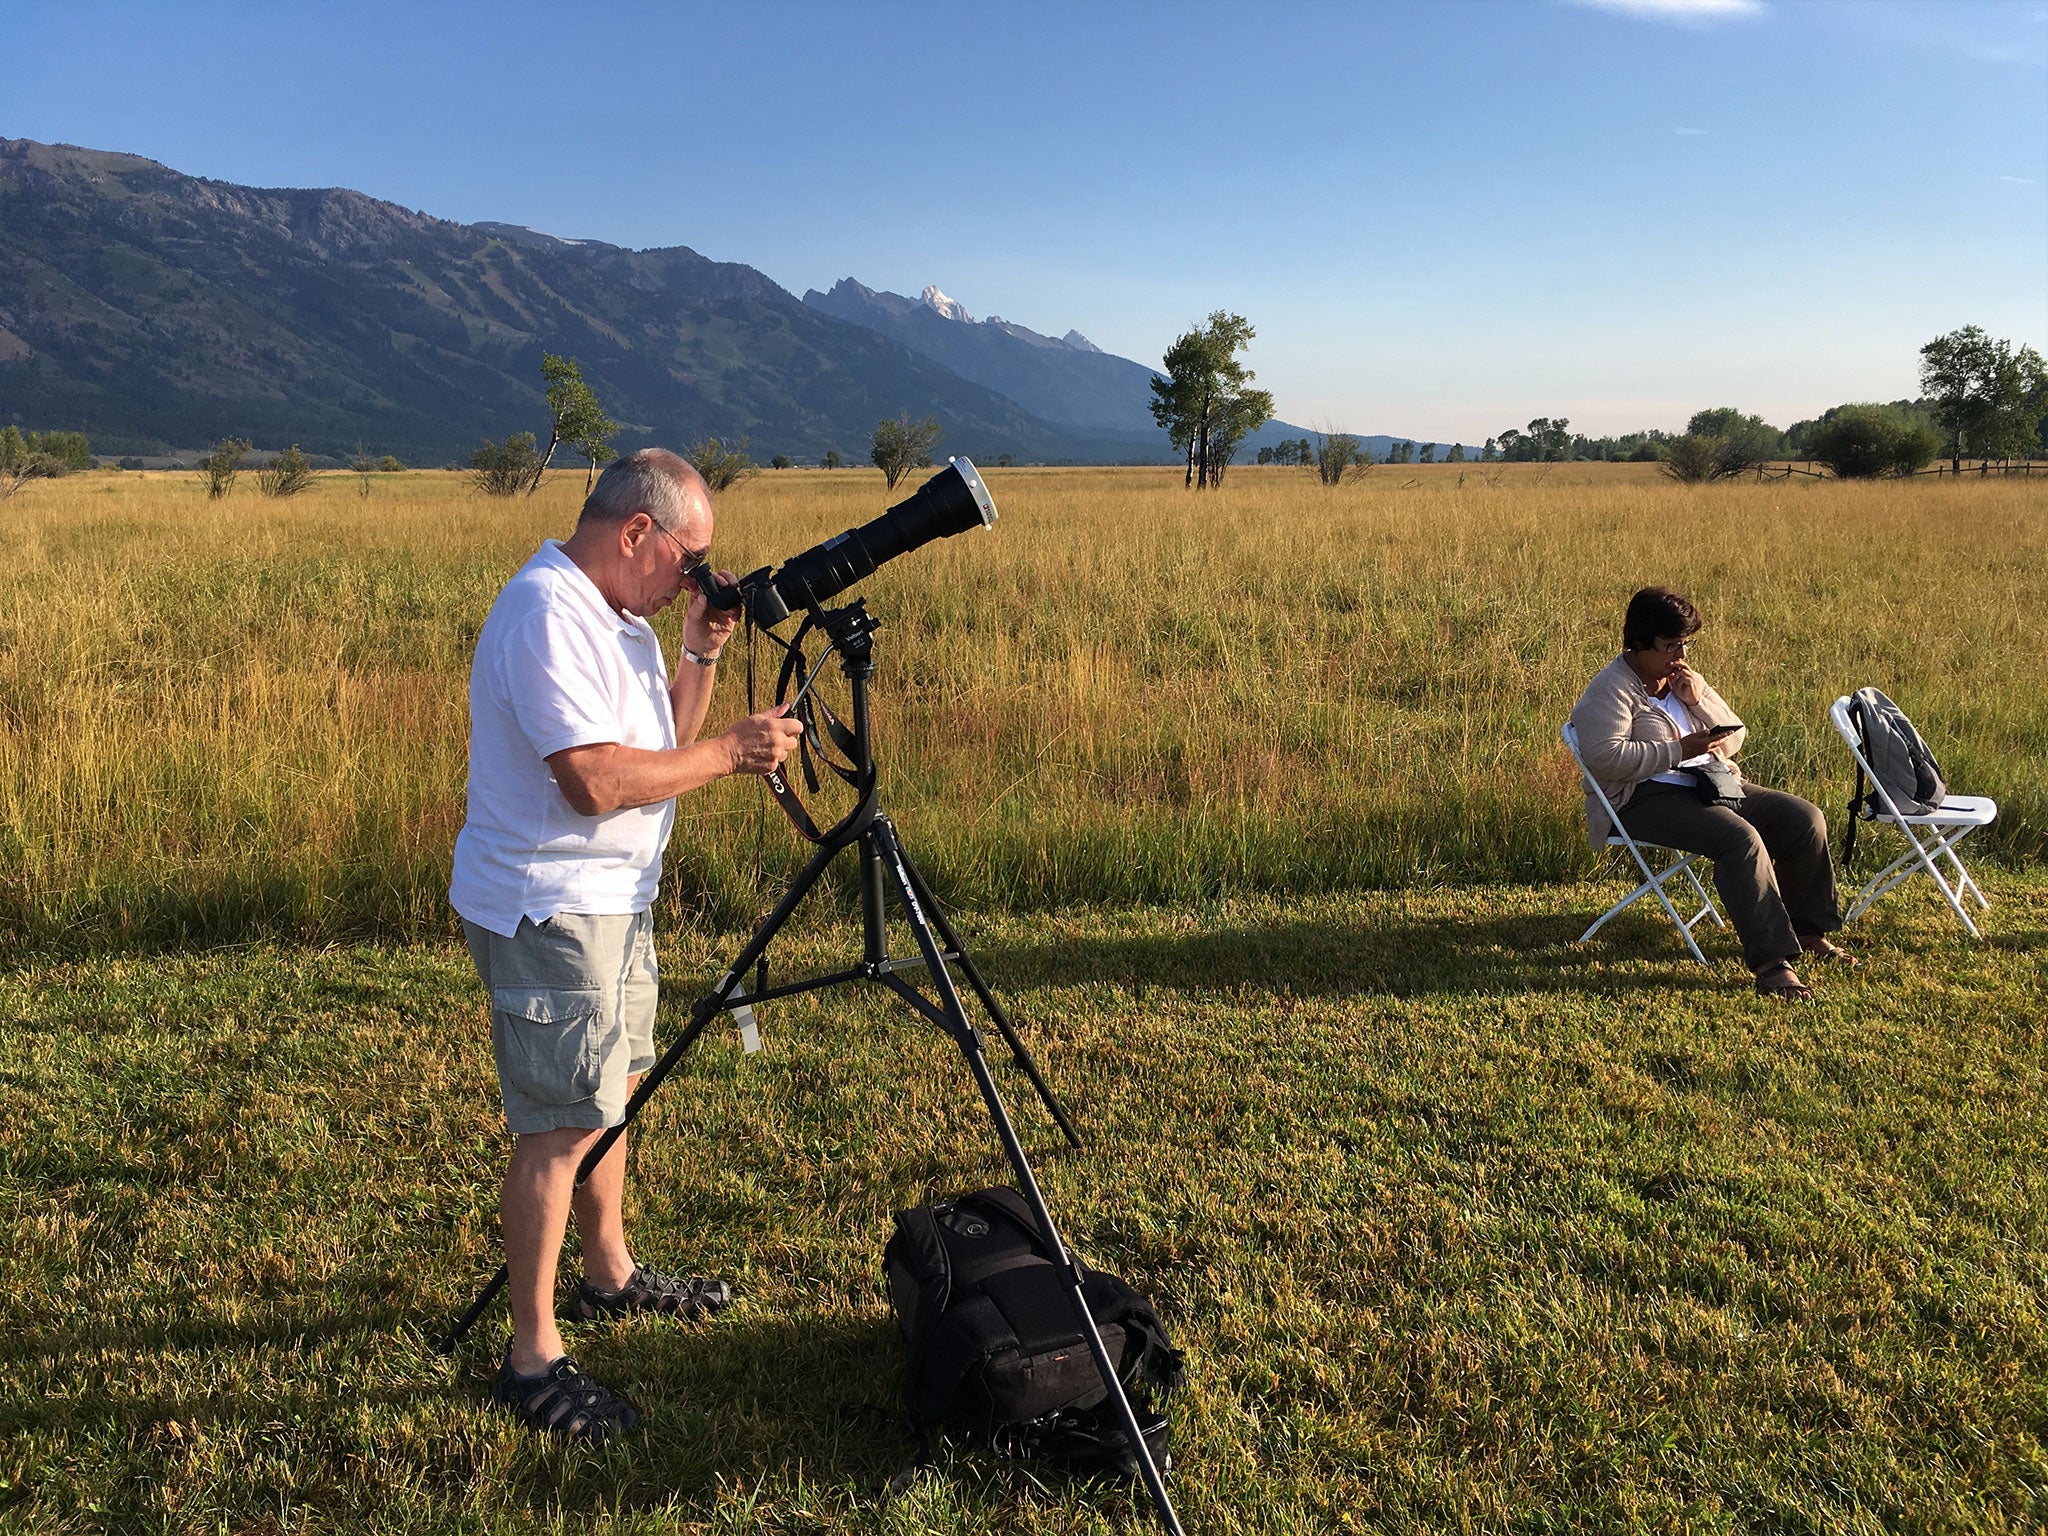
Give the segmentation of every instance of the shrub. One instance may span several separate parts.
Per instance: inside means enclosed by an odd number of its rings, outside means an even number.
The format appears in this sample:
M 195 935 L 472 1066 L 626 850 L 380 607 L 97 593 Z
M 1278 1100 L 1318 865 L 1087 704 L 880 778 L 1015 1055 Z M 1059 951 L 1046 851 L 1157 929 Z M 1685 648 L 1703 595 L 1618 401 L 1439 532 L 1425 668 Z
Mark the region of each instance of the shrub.
M 723 446 L 718 438 L 712 437 L 698 441 L 683 455 L 699 471 L 712 493 L 721 492 L 758 473 L 759 468 L 746 453 L 747 439 L 743 438 L 730 448 Z
M 385 455 L 378 462 L 378 472 L 390 473 L 403 471 L 405 467 L 397 457 L 390 455 Z
M 1631 456 L 1637 460 L 1662 458 L 1667 476 L 1688 483 L 1734 477 L 1751 471 L 1779 454 L 1784 436 L 1759 418 L 1726 407 L 1698 412 L 1690 420 L 1685 434 L 1640 446 Z
M 772 458 L 770 467 L 777 470 L 793 468 L 793 461 L 789 455 L 779 453 Z
M 1712 435 L 1690 433 L 1669 440 L 1665 445 L 1664 473 L 1671 478 L 1689 484 L 1701 483 L 1717 476 L 1726 440 Z
M 1888 474 L 1911 474 L 1931 461 L 1941 449 L 1941 438 L 1934 429 L 1894 406 L 1871 403 L 1855 403 L 1838 407 L 1812 431 L 1807 449 L 1814 459 L 1829 466 L 1839 478 L 1868 478 Z
M 1348 477 L 1355 478 L 1371 467 L 1371 456 L 1354 435 L 1338 431 L 1333 427 L 1326 426 L 1316 429 L 1313 450 L 1305 461 L 1323 486 L 1336 486 Z
M 524 492 L 538 475 L 539 463 L 535 435 L 529 431 L 510 435 L 501 444 L 486 440 L 472 454 L 468 463 L 476 489 L 492 495 L 511 496 Z
M 1776 457 L 1782 449 L 1783 434 L 1757 416 L 1744 414 L 1731 406 L 1698 411 L 1688 422 L 1686 435 L 1712 437 L 1720 440 L 1713 478 L 1729 477 L 1746 472 Z
M 371 476 L 378 472 L 378 460 L 369 453 L 365 445 L 358 441 L 355 452 L 347 467 L 358 475 L 359 493 L 366 500 L 370 493 Z
M 307 456 L 302 453 L 297 444 L 293 444 L 283 453 L 277 455 L 257 472 L 259 488 L 264 495 L 283 498 L 300 494 L 312 484 L 313 468 Z
M 244 459 L 251 450 L 252 445 L 248 440 L 228 438 L 220 440 L 209 455 L 200 461 L 199 469 L 206 482 L 209 499 L 221 499 L 229 494 Z
M 52 457 L 40 448 L 36 433 L 25 436 L 11 423 L 0 428 L 0 499 L 7 499 L 31 480 L 58 476 L 63 470 Z
M 81 471 L 94 469 L 98 466 L 91 452 L 86 434 L 79 432 L 52 432 L 40 433 L 40 446 L 67 469 Z
M 11 423 L 0 429 L 0 499 L 10 496 L 31 480 L 58 477 L 71 472 L 96 468 L 85 433 L 56 431 L 22 433 Z

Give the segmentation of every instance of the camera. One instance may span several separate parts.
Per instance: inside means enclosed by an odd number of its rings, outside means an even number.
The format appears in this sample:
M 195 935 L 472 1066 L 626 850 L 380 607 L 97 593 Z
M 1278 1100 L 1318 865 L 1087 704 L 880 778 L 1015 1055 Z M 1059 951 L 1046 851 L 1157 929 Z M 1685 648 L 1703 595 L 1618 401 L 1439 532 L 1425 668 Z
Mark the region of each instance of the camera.
M 867 523 L 845 531 L 789 559 L 778 568 L 764 567 L 729 585 L 718 583 L 703 561 L 686 573 L 712 607 L 728 610 L 744 605 L 754 624 L 770 629 L 795 611 L 819 607 L 890 560 L 940 537 L 949 537 L 975 527 L 991 528 L 998 517 L 993 500 L 973 464 L 965 457 L 953 457 L 949 465 L 902 502 Z

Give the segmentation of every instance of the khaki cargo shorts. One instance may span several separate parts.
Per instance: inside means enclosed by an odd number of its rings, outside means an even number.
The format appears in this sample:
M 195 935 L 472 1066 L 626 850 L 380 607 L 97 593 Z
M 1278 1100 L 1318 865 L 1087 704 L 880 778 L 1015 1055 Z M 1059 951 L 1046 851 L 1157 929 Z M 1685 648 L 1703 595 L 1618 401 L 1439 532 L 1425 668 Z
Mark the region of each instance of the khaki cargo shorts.
M 604 1129 L 622 1122 L 631 1078 L 654 1064 L 653 1031 L 658 999 L 658 973 L 651 936 L 651 913 L 626 915 L 559 914 L 540 925 L 523 918 L 514 936 L 504 937 L 464 920 L 464 932 L 478 972 L 491 997 L 492 1044 L 508 1127 L 518 1136 L 562 1129 Z

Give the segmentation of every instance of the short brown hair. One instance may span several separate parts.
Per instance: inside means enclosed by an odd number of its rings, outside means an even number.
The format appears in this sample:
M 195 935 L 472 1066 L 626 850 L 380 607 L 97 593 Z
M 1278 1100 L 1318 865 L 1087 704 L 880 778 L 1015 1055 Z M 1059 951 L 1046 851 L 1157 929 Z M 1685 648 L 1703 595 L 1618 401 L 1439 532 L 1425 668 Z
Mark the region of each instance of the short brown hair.
M 1663 638 L 1684 639 L 1698 632 L 1702 624 L 1698 611 L 1684 596 L 1666 587 L 1647 587 L 1636 592 L 1629 601 L 1624 618 L 1623 645 L 1625 650 L 1647 650 Z

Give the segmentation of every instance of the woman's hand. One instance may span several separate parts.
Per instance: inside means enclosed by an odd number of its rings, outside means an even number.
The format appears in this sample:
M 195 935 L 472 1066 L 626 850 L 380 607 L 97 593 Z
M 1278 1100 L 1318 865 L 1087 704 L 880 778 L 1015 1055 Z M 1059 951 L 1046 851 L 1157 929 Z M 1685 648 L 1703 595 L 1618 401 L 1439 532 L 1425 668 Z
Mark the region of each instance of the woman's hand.
M 1693 706 L 1699 702 L 1701 685 L 1699 677 L 1684 659 L 1674 663 L 1668 678 L 1669 689 L 1681 702 Z
M 1710 730 L 1702 729 L 1687 734 L 1680 738 L 1681 762 L 1708 752 L 1712 738 Z

